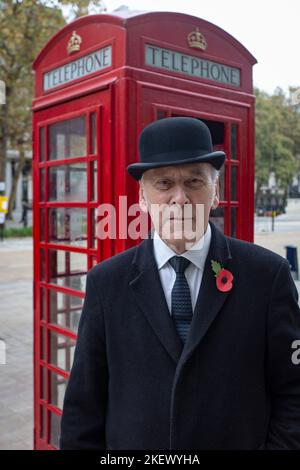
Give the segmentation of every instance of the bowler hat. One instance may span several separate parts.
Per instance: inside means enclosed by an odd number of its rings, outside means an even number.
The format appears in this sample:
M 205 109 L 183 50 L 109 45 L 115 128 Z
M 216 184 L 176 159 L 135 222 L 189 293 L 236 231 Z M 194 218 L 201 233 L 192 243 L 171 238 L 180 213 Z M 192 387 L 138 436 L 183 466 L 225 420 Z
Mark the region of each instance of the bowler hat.
M 225 153 L 222 151 L 213 151 L 211 135 L 209 129 L 205 123 L 198 119 L 189 117 L 172 117 L 158 120 L 151 123 L 144 128 L 140 135 L 138 144 L 140 161 L 127 166 L 127 170 L 132 177 L 139 180 L 145 171 L 151 169 L 166 166 L 180 165 L 188 163 L 199 163 L 206 162 L 212 164 L 218 171 L 225 161 Z

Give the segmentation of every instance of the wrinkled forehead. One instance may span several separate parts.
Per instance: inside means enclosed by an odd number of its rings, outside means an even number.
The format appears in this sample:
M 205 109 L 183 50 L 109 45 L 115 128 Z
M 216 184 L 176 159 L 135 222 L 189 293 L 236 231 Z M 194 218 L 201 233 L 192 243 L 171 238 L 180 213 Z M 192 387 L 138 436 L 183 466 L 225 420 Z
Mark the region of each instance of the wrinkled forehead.
M 151 169 L 144 172 L 144 180 L 151 180 L 155 179 L 159 177 L 181 178 L 193 176 L 206 176 L 211 174 L 211 165 L 208 163 L 192 163 L 194 164 L 189 164 L 169 166 Z

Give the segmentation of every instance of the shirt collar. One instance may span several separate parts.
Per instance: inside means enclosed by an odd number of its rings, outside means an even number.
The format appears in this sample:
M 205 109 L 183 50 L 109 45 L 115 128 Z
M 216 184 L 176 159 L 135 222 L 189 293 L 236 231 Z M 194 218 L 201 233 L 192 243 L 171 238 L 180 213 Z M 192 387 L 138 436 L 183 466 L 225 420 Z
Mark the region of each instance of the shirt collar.
M 203 236 L 193 245 L 192 249 L 186 251 L 180 255 L 186 258 L 191 262 L 199 269 L 204 270 L 204 266 L 209 249 L 211 240 L 211 228 L 209 222 L 207 228 L 207 229 Z M 173 256 L 178 254 L 167 245 L 161 238 L 158 233 L 154 229 L 153 236 L 153 242 L 154 254 L 158 269 L 160 270 L 168 261 Z

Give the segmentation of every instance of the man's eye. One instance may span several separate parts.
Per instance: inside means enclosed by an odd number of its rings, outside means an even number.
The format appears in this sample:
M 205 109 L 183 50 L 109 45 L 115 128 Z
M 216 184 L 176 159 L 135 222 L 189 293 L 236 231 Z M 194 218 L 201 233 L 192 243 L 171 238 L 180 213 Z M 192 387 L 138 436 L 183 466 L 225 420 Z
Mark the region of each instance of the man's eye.
M 193 184 L 197 184 L 199 185 L 204 183 L 204 181 L 198 178 L 191 178 L 193 179 L 189 180 L 189 183 Z
M 171 183 L 167 180 L 161 180 L 157 182 L 157 186 L 160 187 L 168 187 L 170 184 Z

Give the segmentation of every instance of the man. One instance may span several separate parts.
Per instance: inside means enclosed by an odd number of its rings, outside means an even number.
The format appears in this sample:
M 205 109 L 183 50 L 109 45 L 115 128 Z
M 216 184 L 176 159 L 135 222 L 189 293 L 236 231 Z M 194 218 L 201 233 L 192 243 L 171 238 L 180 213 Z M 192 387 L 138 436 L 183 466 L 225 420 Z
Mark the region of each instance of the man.
M 297 292 L 286 260 L 270 251 L 256 245 L 225 236 L 208 220 L 211 208 L 217 208 L 219 201 L 218 171 L 224 162 L 224 152 L 213 152 L 210 133 L 206 125 L 198 119 L 177 117 L 160 120 L 149 125 L 142 131 L 139 141 L 140 162 L 128 166 L 129 173 L 140 182 L 140 207 L 151 214 L 155 231 L 137 246 L 98 264 L 88 273 L 86 296 L 80 323 L 74 361 L 65 397 L 60 440 L 60 449 L 190 449 L 300 449 L 300 367 L 293 358 L 295 340 L 300 339 L 300 317 Z M 190 212 L 179 211 L 186 207 L 192 208 Z M 190 222 L 186 231 L 183 227 L 185 222 Z

